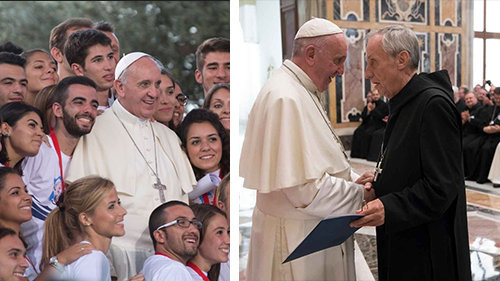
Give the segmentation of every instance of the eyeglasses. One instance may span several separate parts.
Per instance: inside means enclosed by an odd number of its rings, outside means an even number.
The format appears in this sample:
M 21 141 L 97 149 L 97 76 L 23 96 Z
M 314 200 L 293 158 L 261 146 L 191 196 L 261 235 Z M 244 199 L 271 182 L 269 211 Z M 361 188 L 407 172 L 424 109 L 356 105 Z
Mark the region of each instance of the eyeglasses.
M 173 221 L 169 222 L 158 227 L 156 230 L 158 230 L 177 224 L 181 227 L 184 228 L 189 228 L 189 227 L 192 223 L 197 229 L 201 229 L 202 227 L 202 222 L 195 219 L 191 220 L 191 221 L 186 218 L 178 218 Z
M 188 100 L 187 96 L 185 96 L 185 95 L 181 93 L 177 95 L 176 98 L 179 103 L 184 106 L 187 104 Z

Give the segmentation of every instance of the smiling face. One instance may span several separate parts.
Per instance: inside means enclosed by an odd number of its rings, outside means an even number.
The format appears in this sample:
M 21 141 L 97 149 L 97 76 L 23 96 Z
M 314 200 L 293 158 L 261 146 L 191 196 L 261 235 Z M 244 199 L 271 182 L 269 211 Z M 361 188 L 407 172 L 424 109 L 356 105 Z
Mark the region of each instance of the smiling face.
M 344 71 L 344 63 L 347 56 L 347 45 L 345 37 L 342 33 L 333 35 L 326 36 L 324 46 L 319 47 L 315 47 L 314 63 L 314 67 L 309 76 L 320 92 L 326 91 L 333 78 L 337 75 L 342 75 Z
M 39 115 L 34 112 L 28 112 L 16 122 L 15 126 L 11 126 L 4 122 L 1 126 L 3 134 L 8 134 L 8 138 L 5 138 L 5 143 L 8 155 L 11 160 L 28 156 L 34 156 L 38 153 L 44 134 L 43 129 L 43 125 L 39 116 Z M 17 163 L 8 163 L 13 166 Z
M 40 51 L 32 54 L 28 59 L 25 66 L 26 72 L 26 77 L 28 81 L 27 88 L 28 92 L 36 93 L 47 86 L 53 85 L 58 82 L 58 76 L 56 70 L 56 65 L 54 61 L 45 53 Z
M 125 233 L 124 225 L 123 223 L 124 217 L 127 213 L 125 209 L 122 207 L 115 188 L 113 188 L 107 193 L 98 205 L 94 210 L 92 214 L 89 215 L 89 221 L 94 232 L 101 236 L 108 238 L 112 238 L 114 236 L 123 236 Z
M 165 239 L 163 245 L 168 255 L 182 262 L 184 262 L 193 257 L 197 254 L 199 242 L 199 230 L 191 223 L 188 228 L 183 228 L 177 224 L 155 231 L 163 231 Z M 163 211 L 168 214 L 165 223 L 172 221 L 179 218 L 185 218 L 191 221 L 195 218 L 193 211 L 188 206 L 180 205 L 176 205 L 167 208 Z
M 57 103 L 54 104 L 54 114 L 57 119 L 57 123 L 62 117 L 62 121 L 67 132 L 74 137 L 79 137 L 89 133 L 94 125 L 97 114 L 98 103 L 96 90 L 90 86 L 78 84 L 73 84 L 68 87 L 68 97 L 63 108 Z
M 221 83 L 230 83 L 230 53 L 226 52 L 220 52 L 211 52 L 206 54 L 205 59 L 205 63 L 202 70 L 196 70 L 195 75 L 196 81 L 202 85 L 204 90 L 205 96 L 213 85 Z
M 194 123 L 189 127 L 186 138 L 187 153 L 192 165 L 202 170 L 205 174 L 216 171 L 220 167 L 220 163 L 222 155 L 222 144 L 221 139 L 217 131 L 211 123 L 207 122 L 203 122 L 201 123 Z
M 23 276 L 25 271 L 28 266 L 28 263 L 24 256 L 26 251 L 24 246 L 20 238 L 15 235 L 7 235 L 0 239 L 0 280 L 5 281 L 18 281 L 25 280 Z
M 158 107 L 154 115 L 154 119 L 164 124 L 168 124 L 173 117 L 174 112 L 174 108 L 178 103 L 174 89 L 174 86 L 171 79 L 166 75 L 161 74 L 161 78 L 160 91 L 160 96 L 158 102 Z
M 91 79 L 96 83 L 98 91 L 102 91 L 107 90 L 113 86 L 114 78 L 114 73 L 116 66 L 116 61 L 113 55 L 113 51 L 109 45 L 106 46 L 98 44 L 91 47 L 87 50 L 88 54 L 85 59 L 85 66 L 80 66 L 74 62 L 72 66 L 75 73 L 77 75 L 85 76 Z
M 160 68 L 158 66 L 150 57 L 142 57 L 133 63 L 128 67 L 125 79 L 115 81 L 115 87 L 120 104 L 128 111 L 132 114 L 141 119 L 146 120 L 150 119 L 156 111 L 157 101 L 160 94 L 161 76 Z
M 179 101 L 178 102 L 174 104 L 174 107 L 172 120 L 175 127 L 177 127 L 181 122 L 184 116 L 185 109 L 185 105 Z M 177 96 L 183 94 L 179 84 L 175 84 L 174 94 L 177 98 Z
M 28 221 L 32 218 L 31 208 L 32 204 L 32 197 L 28 194 L 26 186 L 19 175 L 10 173 L 5 176 L 3 184 L 3 188 L 0 192 L 0 224 L 6 227 L 14 228 L 14 230 L 19 229 L 21 223 Z
M 218 115 L 221 122 L 226 130 L 230 130 L 230 91 L 224 88 L 221 88 L 215 93 L 213 95 L 208 109 Z
M 203 242 L 200 244 L 199 251 L 199 255 L 205 259 L 208 263 L 212 265 L 217 263 L 226 262 L 228 261 L 229 250 L 230 246 L 229 226 L 225 217 L 220 214 L 215 214 L 209 221 L 203 238 Z
M 27 90 L 27 85 L 28 83 L 26 78 L 25 71 L 21 66 L 3 63 L 0 63 L 0 106 L 10 102 L 23 101 Z
M 478 101 L 474 93 L 471 92 L 471 93 L 466 94 L 464 98 L 465 103 L 468 108 L 471 108 L 478 103 Z

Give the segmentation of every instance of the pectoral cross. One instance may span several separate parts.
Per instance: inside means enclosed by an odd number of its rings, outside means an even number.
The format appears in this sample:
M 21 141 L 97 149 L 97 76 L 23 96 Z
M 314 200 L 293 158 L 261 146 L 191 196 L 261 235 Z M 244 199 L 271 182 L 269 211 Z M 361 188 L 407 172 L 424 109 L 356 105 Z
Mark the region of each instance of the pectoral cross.
M 166 190 L 166 186 L 160 182 L 160 180 L 157 176 L 157 182 L 153 184 L 154 189 L 158 189 L 159 193 L 160 200 L 163 204 L 164 203 L 166 202 L 165 193 L 164 195 L 164 190 Z
M 374 182 L 376 182 L 378 178 L 378 177 L 382 172 L 383 168 L 382 170 L 378 165 L 378 163 L 375 169 L 374 176 Z

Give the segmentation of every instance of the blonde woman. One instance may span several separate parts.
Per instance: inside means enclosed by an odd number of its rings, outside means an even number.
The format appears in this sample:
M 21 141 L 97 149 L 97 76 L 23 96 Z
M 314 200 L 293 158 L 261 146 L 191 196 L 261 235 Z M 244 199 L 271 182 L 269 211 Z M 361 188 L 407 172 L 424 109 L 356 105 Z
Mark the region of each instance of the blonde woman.
M 111 280 L 109 264 L 105 254 L 109 249 L 113 236 L 123 236 L 125 232 L 123 222 L 126 211 L 121 205 L 114 184 L 109 180 L 95 176 L 88 176 L 69 184 L 58 202 L 58 207 L 53 210 L 46 219 L 45 226 L 42 264 L 48 264 L 59 271 L 58 279 L 70 281 Z M 91 254 L 83 256 L 74 262 L 62 267 L 55 258 L 57 253 L 75 244 L 81 245 L 92 244 L 95 248 Z

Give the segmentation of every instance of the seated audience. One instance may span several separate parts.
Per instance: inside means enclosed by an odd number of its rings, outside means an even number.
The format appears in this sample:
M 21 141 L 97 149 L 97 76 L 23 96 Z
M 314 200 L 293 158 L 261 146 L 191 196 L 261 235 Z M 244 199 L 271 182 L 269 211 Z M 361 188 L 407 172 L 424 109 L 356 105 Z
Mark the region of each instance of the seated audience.
M 229 230 L 229 226 L 226 218 L 226 214 L 221 210 L 214 206 L 203 204 L 196 204 L 191 207 L 197 219 L 202 222 L 202 227 L 200 233 L 200 242 L 197 254 L 187 264 L 189 272 L 194 280 L 206 281 L 207 276 L 210 281 L 217 281 L 219 277 L 221 264 L 228 261 L 229 250 L 230 246 Z
M 58 207 L 53 210 L 46 219 L 44 235 L 44 245 L 42 259 L 42 264 L 48 263 L 59 271 L 58 280 L 89 280 L 111 280 L 109 263 L 106 254 L 109 249 L 112 237 L 125 235 L 123 219 L 127 212 L 122 206 L 113 183 L 106 179 L 95 176 L 89 176 L 77 180 L 69 184 L 58 202 Z M 56 254 L 73 245 L 78 245 L 81 249 L 88 244 L 94 245 L 95 249 L 88 255 L 84 256 L 69 264 L 62 266 L 58 261 Z
M 388 114 L 388 107 L 386 103 L 380 99 L 380 95 L 376 89 L 371 92 L 371 101 L 369 97 L 370 91 L 367 95 L 367 103 L 361 115 L 362 121 L 361 125 L 354 131 L 351 150 L 351 157 L 358 158 L 366 158 L 369 151 L 373 133 L 377 130 L 385 128 L 385 123 L 383 120 Z
M 487 124 L 483 114 L 481 114 L 484 108 L 479 103 L 474 93 L 470 92 L 465 95 L 464 101 L 465 99 L 466 109 L 461 113 L 462 123 L 462 142 L 463 150 L 464 172 L 465 179 L 472 179 L 474 170 L 477 163 L 477 155 L 480 148 L 484 141 L 484 134 L 482 130 L 483 126 Z
M 494 106 L 490 106 L 485 108 L 482 113 L 487 124 L 483 126 L 482 130 L 485 136 L 483 142 L 478 151 L 477 160 L 477 165 L 474 166 L 474 171 L 472 177 L 474 179 L 479 183 L 484 183 L 488 181 L 488 175 L 495 151 L 497 145 L 500 141 L 500 88 L 496 88 L 493 96 L 495 104 Z
M 203 108 L 207 109 L 217 114 L 221 123 L 222 123 L 225 129 L 229 132 L 230 128 L 230 88 L 229 84 L 224 83 L 220 83 L 213 86 L 208 92 L 204 102 Z
M 216 188 L 220 181 L 229 171 L 229 139 L 227 133 L 218 118 L 216 114 L 205 109 L 195 109 L 188 113 L 179 128 L 179 133 L 182 145 L 191 163 L 195 176 L 198 181 L 197 186 L 194 190 L 189 193 L 189 198 L 192 203 L 201 203 L 217 205 L 217 201 L 215 197 Z
M 199 239 L 201 224 L 195 217 L 193 212 L 189 206 L 183 202 L 174 200 L 162 204 L 155 209 L 151 214 L 149 220 L 149 231 L 155 250 L 155 255 L 148 257 L 145 262 L 142 271 L 146 281 L 161 280 L 192 281 L 191 276 L 186 267 L 187 262 L 196 255 L 199 243 Z
M 38 152 L 44 135 L 43 128 L 43 121 L 42 113 L 36 108 L 30 105 L 20 102 L 13 102 L 0 107 L 1 133 L 0 139 L 2 146 L 0 153 L 0 164 L 4 166 L 11 167 L 21 170 L 21 160 L 28 156 L 35 156 Z
M 33 49 L 35 50 L 26 51 L 20 55 L 26 59 L 25 71 L 26 73 L 26 78 L 28 82 L 27 87 L 26 95 L 23 101 L 33 106 L 36 97 L 40 90 L 48 86 L 56 84 L 59 79 L 57 72 L 55 61 L 50 57 L 49 53 L 41 49 Z

